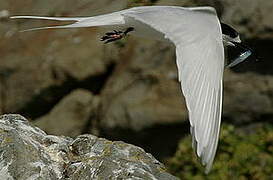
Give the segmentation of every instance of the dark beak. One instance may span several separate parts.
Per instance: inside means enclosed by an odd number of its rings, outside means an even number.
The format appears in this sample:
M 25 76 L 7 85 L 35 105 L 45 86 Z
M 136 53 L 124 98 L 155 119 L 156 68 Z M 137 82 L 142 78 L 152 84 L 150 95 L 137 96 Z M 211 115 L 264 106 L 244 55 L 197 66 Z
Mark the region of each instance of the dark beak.
M 251 48 L 248 46 L 242 43 L 233 42 L 231 43 L 235 44 L 236 47 L 240 48 L 243 52 L 250 51 L 251 52 L 251 56 L 254 56 L 257 61 L 259 59 L 256 52 Z
M 246 44 L 236 42 L 232 42 L 235 46 L 243 50 L 244 51 L 248 51 L 248 50 L 252 52 L 254 52 L 252 49 L 245 45 Z
M 249 47 L 242 43 L 235 42 L 231 42 L 235 45 L 235 47 L 239 49 L 240 55 L 236 58 L 234 59 L 225 66 L 230 68 L 233 67 L 249 58 L 250 56 L 254 56 L 257 62 L 257 57 L 255 52 Z

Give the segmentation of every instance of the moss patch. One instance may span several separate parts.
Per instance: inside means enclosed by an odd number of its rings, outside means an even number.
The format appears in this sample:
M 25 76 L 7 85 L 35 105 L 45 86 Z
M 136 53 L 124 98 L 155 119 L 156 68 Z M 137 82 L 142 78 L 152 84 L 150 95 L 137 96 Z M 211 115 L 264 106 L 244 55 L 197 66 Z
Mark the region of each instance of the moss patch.
M 204 174 L 204 168 L 201 166 L 192 150 L 191 143 L 191 138 L 189 137 L 184 138 L 180 143 L 177 151 L 174 157 L 168 159 L 166 165 L 170 173 L 183 179 L 219 179 L 223 180 L 234 179 L 245 180 L 249 179 L 258 180 L 262 180 L 273 179 L 273 128 L 272 124 L 265 124 L 255 130 L 255 132 L 247 133 L 239 130 L 235 130 L 234 126 L 224 124 L 222 128 L 218 150 L 211 172 L 207 175 Z

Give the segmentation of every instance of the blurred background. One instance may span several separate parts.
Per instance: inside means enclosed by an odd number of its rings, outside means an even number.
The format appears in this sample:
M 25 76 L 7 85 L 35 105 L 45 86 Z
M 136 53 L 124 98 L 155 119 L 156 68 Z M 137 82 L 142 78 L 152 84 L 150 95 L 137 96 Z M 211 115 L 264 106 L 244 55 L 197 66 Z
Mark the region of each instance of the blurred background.
M 150 153 L 166 165 L 170 173 L 184 179 L 273 179 L 273 57 L 273 1 L 255 0 L 230 0 L 226 1 L 214 0 L 112 0 L 24 0 L 0 1 L 0 114 L 9 113 L 18 113 L 30 119 L 32 123 L 50 134 L 70 136 L 74 137 L 80 134 L 89 133 L 113 140 L 121 140 L 142 147 L 145 151 Z M 245 62 L 231 69 L 225 69 L 224 88 L 223 123 L 218 151 L 212 171 L 208 176 L 204 175 L 202 169 L 191 148 L 191 140 L 189 136 L 189 126 L 184 99 L 180 92 L 175 61 L 175 53 L 172 45 L 161 42 L 138 38 L 130 36 L 121 41 L 105 45 L 98 40 L 106 31 L 99 28 L 90 28 L 47 30 L 19 33 L 19 30 L 48 25 L 57 25 L 55 21 L 27 20 L 9 20 L 10 15 L 73 16 L 92 16 L 141 5 L 166 5 L 195 6 L 208 5 L 216 8 L 221 21 L 230 25 L 240 32 L 242 40 L 256 51 L 259 61 L 252 56 Z

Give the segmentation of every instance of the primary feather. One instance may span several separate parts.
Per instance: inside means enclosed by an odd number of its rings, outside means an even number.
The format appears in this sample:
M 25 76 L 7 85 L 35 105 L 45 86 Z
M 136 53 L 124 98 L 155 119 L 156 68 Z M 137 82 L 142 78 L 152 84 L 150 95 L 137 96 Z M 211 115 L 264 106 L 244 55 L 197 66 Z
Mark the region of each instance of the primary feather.
M 16 16 L 11 18 L 27 18 L 44 19 L 62 21 L 77 21 L 72 24 L 60 26 L 36 28 L 31 30 L 54 28 L 65 28 L 86 27 L 115 25 L 122 26 L 133 26 L 136 34 L 149 36 L 153 35 L 157 39 L 163 40 L 165 38 L 173 42 L 176 47 L 176 59 L 182 91 L 185 97 L 186 103 L 189 113 L 189 118 L 191 126 L 191 133 L 193 137 L 193 146 L 196 151 L 197 155 L 201 158 L 202 164 L 206 166 L 206 173 L 210 170 L 214 159 L 217 147 L 221 120 L 222 102 L 222 92 L 223 87 L 222 83 L 224 63 L 224 51 L 220 23 L 213 7 L 184 8 L 173 6 L 148 6 L 144 7 L 137 7 L 108 14 L 91 17 L 69 18 L 64 18 L 28 16 Z

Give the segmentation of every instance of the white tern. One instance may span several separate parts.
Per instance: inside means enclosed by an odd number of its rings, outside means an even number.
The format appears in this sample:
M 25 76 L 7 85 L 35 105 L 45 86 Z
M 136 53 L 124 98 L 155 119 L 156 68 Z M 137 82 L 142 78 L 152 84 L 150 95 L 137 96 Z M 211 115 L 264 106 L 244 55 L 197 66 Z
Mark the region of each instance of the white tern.
M 167 40 L 174 44 L 176 48 L 176 62 L 178 69 L 178 76 L 186 102 L 190 121 L 193 146 L 198 157 L 200 157 L 203 165 L 206 166 L 206 174 L 210 171 L 215 156 L 218 143 L 222 110 L 223 81 L 224 59 L 224 45 L 239 46 L 243 48 L 244 52 L 227 67 L 233 66 L 243 61 L 251 54 L 251 50 L 244 46 L 240 46 L 241 42 L 239 35 L 232 27 L 220 22 L 213 7 L 198 7 L 186 8 L 175 6 L 143 6 L 123 10 L 116 12 L 90 17 L 50 17 L 28 16 L 14 16 L 10 18 L 22 18 L 41 19 L 63 21 L 77 21 L 69 25 L 35 28 L 30 30 L 57 28 L 73 28 L 84 27 L 107 26 L 113 26 L 113 28 L 123 28 L 125 31 L 115 31 L 106 33 L 100 40 L 106 43 L 114 41 L 123 38 L 128 33 L 139 36 L 153 38 L 159 40 Z

